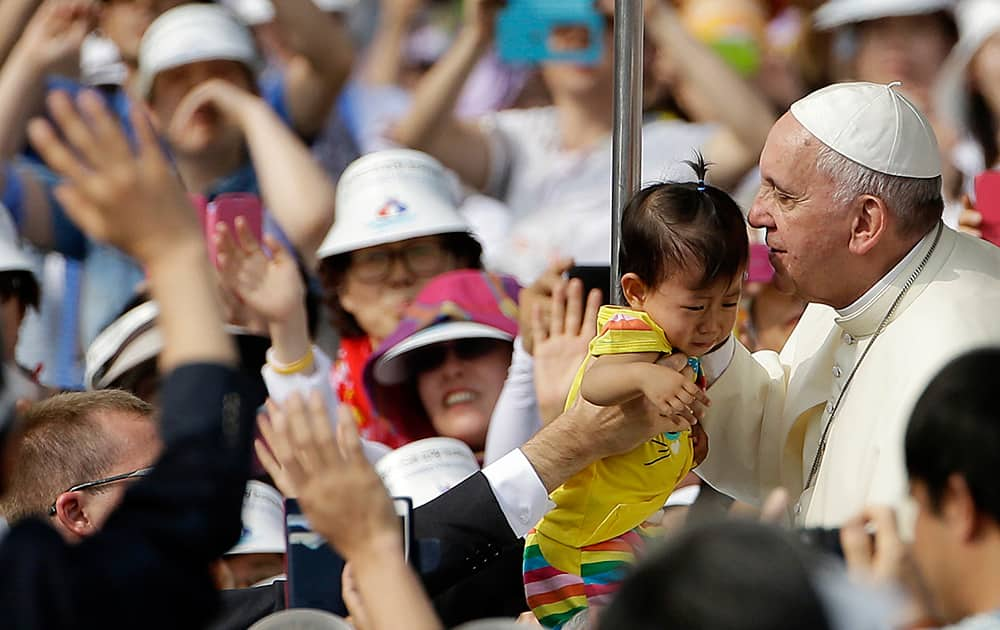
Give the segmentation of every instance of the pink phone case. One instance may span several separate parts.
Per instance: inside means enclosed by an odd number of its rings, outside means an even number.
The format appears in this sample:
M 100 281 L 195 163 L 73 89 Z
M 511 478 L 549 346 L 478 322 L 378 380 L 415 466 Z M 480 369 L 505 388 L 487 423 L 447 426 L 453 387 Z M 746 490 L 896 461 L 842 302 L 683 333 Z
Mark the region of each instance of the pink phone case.
M 987 171 L 978 175 L 975 180 L 976 209 L 982 216 L 982 222 L 980 228 L 983 238 L 995 244 L 1000 246 L 1000 171 Z
M 750 249 L 750 256 L 747 281 L 754 283 L 767 283 L 771 281 L 775 272 L 769 260 L 769 250 L 766 244 L 751 244 Z
M 251 232 L 259 244 L 262 240 L 263 232 L 263 209 L 260 199 L 255 195 L 247 193 L 228 193 L 217 196 L 212 202 L 208 203 L 205 216 L 205 231 L 211 260 L 216 261 L 217 254 L 214 237 L 216 225 L 221 222 L 226 224 L 232 234 L 235 238 L 235 221 L 237 217 L 242 217 L 246 220 Z

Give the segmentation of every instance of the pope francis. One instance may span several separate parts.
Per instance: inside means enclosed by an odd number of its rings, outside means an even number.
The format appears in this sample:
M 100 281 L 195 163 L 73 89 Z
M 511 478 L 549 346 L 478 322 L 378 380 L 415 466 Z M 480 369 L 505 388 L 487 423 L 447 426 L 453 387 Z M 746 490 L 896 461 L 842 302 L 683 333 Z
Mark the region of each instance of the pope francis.
M 941 223 L 941 160 L 934 134 L 922 113 L 892 86 L 848 82 L 829 86 L 796 102 L 771 130 L 761 157 L 761 188 L 748 217 L 752 226 L 765 229 L 777 283 L 811 302 L 780 355 L 768 351 L 752 354 L 734 342 L 715 352 L 732 356 L 728 366 L 708 390 L 712 403 L 703 421 L 710 440 L 710 454 L 698 472 L 713 486 L 743 501 L 760 504 L 772 488 L 785 487 L 793 498 L 792 516 L 797 525 L 838 526 L 870 504 L 902 505 L 908 493 L 902 442 L 911 409 L 926 385 L 945 363 L 972 347 L 1000 344 L 1000 248 L 949 229 Z

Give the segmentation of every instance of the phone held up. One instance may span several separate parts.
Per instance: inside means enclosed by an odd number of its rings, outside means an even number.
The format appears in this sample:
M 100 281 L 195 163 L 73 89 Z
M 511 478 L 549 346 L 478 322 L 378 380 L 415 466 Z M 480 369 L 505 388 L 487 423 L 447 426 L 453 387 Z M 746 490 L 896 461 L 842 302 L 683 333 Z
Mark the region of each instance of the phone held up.
M 496 26 L 496 36 L 498 55 L 505 62 L 530 64 L 549 61 L 592 65 L 598 63 L 603 53 L 606 17 L 595 9 L 593 0 L 508 0 L 505 7 L 498 15 Z
M 199 195 L 192 196 L 191 200 L 198 211 L 202 224 L 211 260 L 215 262 L 217 258 L 217 252 L 214 238 L 216 225 L 221 222 L 225 224 L 235 239 L 236 220 L 239 216 L 245 220 L 250 231 L 258 243 L 262 242 L 264 217 L 262 202 L 257 195 L 249 193 L 225 193 L 219 195 L 210 201 Z

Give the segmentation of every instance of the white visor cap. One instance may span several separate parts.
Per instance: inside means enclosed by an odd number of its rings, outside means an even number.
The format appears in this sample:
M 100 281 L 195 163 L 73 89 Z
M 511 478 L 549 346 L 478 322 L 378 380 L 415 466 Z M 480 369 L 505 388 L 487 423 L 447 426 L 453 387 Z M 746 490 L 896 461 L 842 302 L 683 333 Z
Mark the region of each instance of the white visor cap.
M 156 76 L 163 71 L 193 63 L 212 60 L 227 60 L 243 63 L 255 74 L 260 70 L 262 62 L 251 31 L 233 13 L 221 6 L 213 4 L 192 3 L 179 6 L 164 13 L 151 24 L 142 38 L 140 46 L 138 87 L 144 97 L 150 96 Z
M 861 82 L 833 84 L 812 93 L 793 104 L 790 111 L 796 120 L 815 137 L 840 155 L 880 173 L 895 176 L 926 179 L 941 176 L 942 162 L 935 134 L 928 120 L 913 103 L 895 89 L 898 83 L 887 85 Z
M 390 149 L 369 154 L 358 159 L 345 170 L 338 184 L 336 198 L 336 220 L 316 253 L 320 259 L 369 247 L 425 236 L 453 233 L 471 233 L 470 226 L 458 211 L 461 189 L 456 176 L 427 154 L 407 149 Z

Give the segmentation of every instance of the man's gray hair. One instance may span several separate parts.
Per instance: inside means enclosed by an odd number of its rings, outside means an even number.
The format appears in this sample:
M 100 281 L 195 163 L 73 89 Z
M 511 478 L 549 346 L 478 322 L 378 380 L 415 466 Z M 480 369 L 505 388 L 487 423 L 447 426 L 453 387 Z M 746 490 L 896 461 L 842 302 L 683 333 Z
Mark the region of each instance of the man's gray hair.
M 857 163 L 841 155 L 823 143 L 819 143 L 816 161 L 817 169 L 836 184 L 834 200 L 845 205 L 861 195 L 870 195 L 880 198 L 895 215 L 900 224 L 900 230 L 907 234 L 921 233 L 929 229 L 940 220 L 944 206 L 942 194 L 942 178 L 915 178 L 887 175 Z

